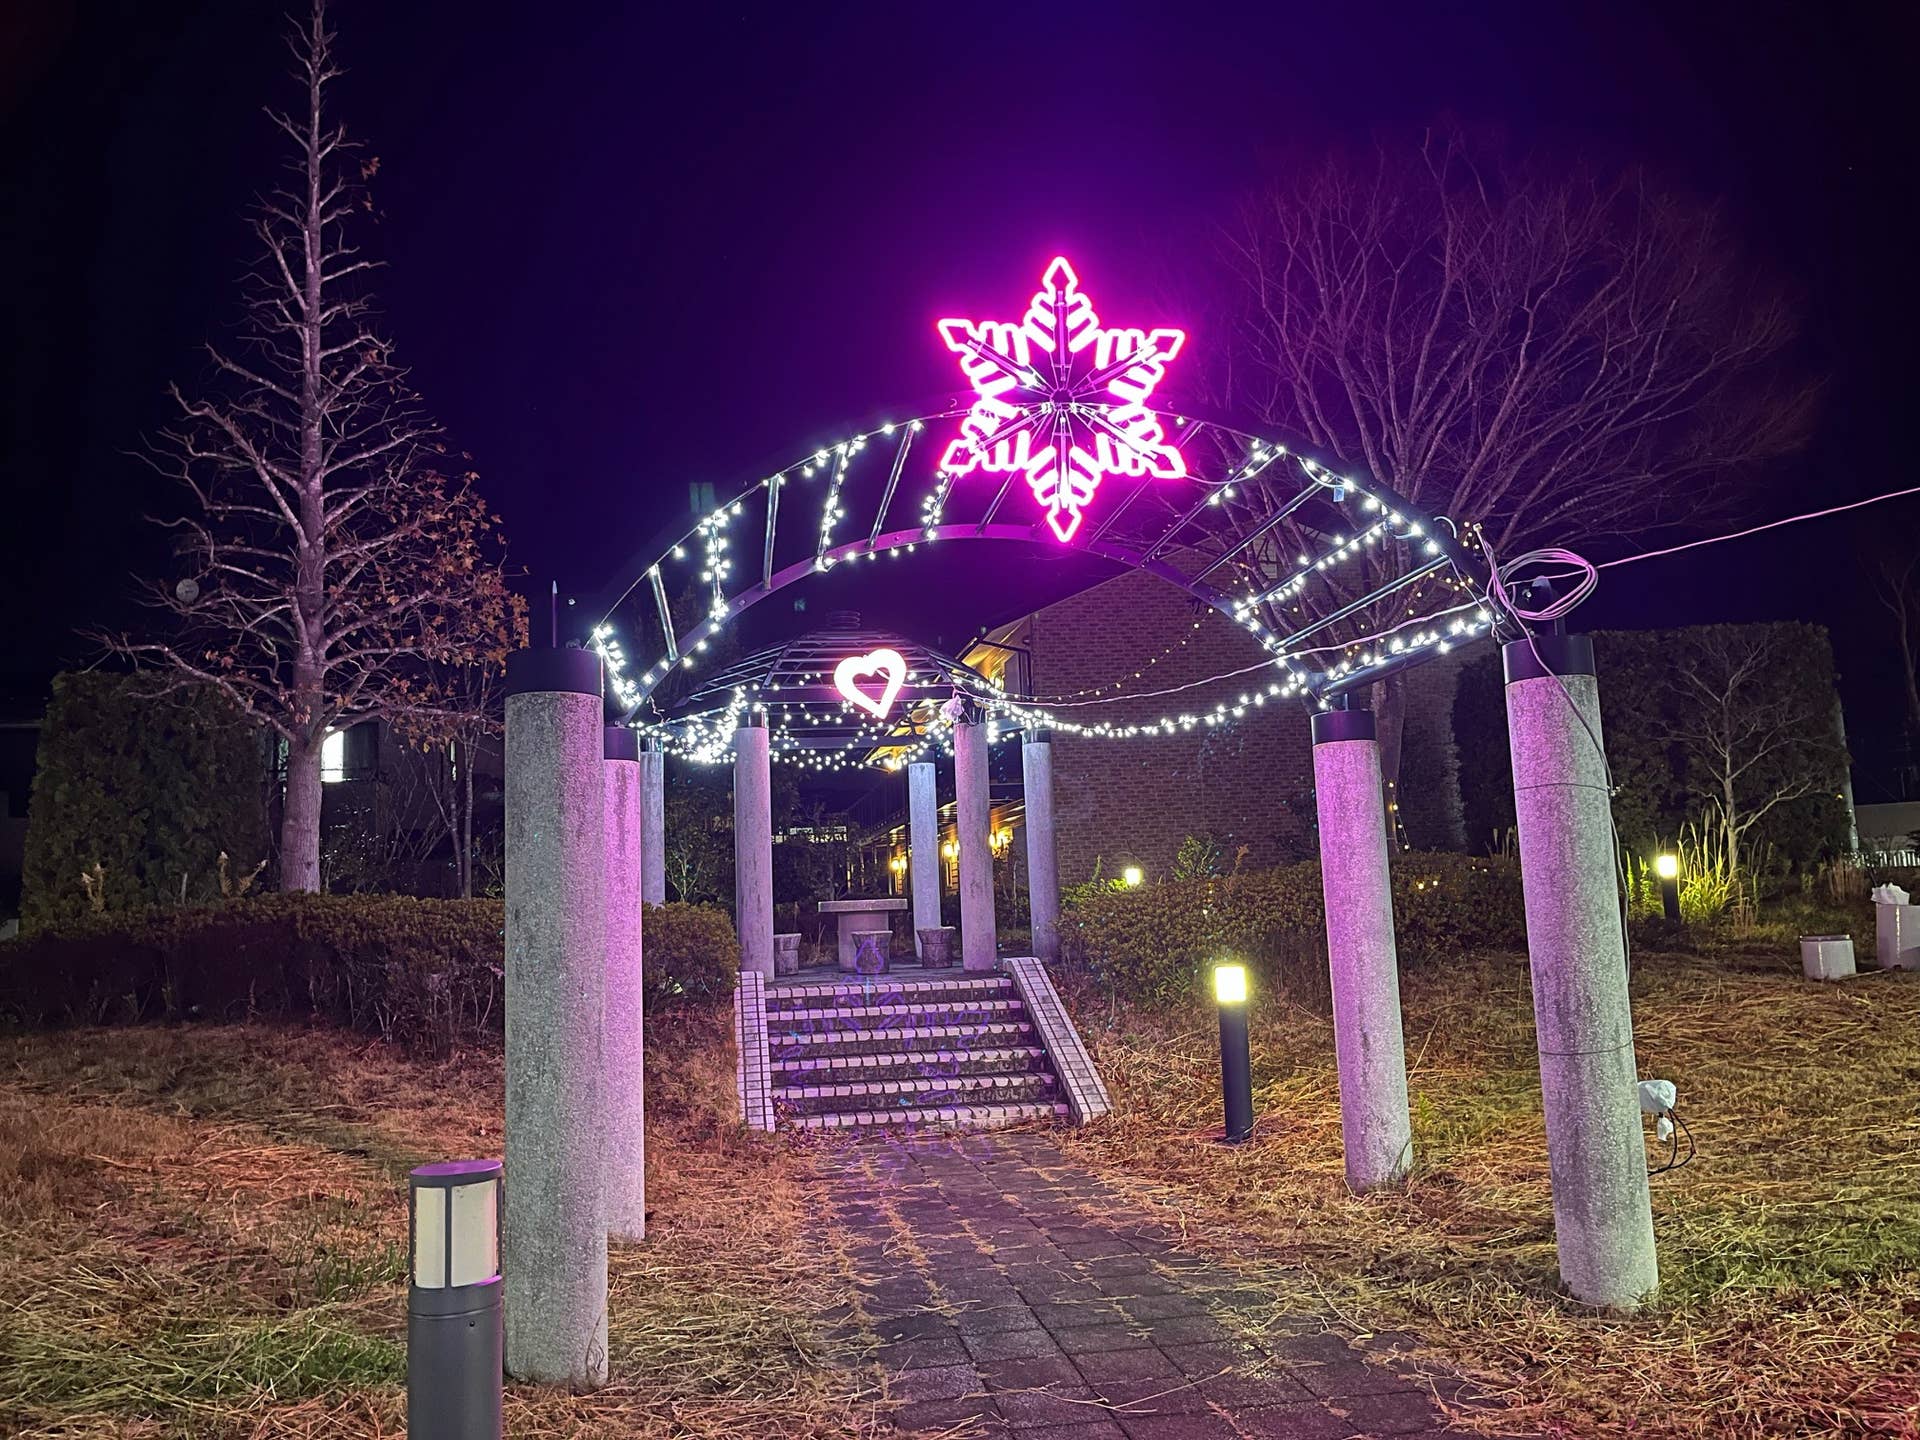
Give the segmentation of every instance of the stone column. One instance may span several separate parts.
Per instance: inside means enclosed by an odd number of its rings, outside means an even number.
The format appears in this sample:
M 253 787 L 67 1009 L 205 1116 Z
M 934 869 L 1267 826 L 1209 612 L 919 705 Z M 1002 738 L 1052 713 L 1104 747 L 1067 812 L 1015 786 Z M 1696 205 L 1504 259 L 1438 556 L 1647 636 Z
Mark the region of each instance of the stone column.
M 925 928 L 935 928 L 941 926 L 941 869 L 939 851 L 938 797 L 936 765 L 930 761 L 913 761 L 907 765 L 909 822 L 909 868 L 916 955 L 919 951 L 918 930 Z
M 1059 887 L 1052 786 L 1050 730 L 1039 729 L 1027 732 L 1022 743 L 1023 787 L 1033 954 L 1050 963 L 1059 958 Z
M 953 731 L 956 777 L 960 915 L 963 965 L 966 971 L 990 971 L 997 965 L 997 947 L 992 880 L 990 785 L 985 721 L 973 717 L 956 724 Z
M 605 989 L 603 1052 L 607 1229 L 610 1238 L 637 1242 L 645 1236 L 643 962 L 644 773 L 635 731 L 620 725 L 605 729 L 605 782 L 603 815 L 606 866 Z
M 755 971 L 771 982 L 773 975 L 773 914 L 770 740 L 764 718 L 756 715 L 736 728 L 734 778 L 735 922 L 741 951 L 740 969 Z
M 665 903 L 665 868 L 664 835 L 665 831 L 664 754 L 657 740 L 649 740 L 640 751 L 641 823 L 641 895 L 645 904 L 658 906 Z
M 1633 1309 L 1657 1289 L 1658 1275 L 1612 840 L 1592 642 L 1585 636 L 1545 635 L 1505 645 L 1503 655 L 1532 983 L 1561 1279 L 1575 1299 L 1599 1307 Z
M 507 1372 L 523 1380 L 593 1389 L 607 1381 L 607 1258 L 603 1160 L 602 1041 L 604 999 L 603 718 L 599 659 L 589 650 L 517 651 L 508 662 L 505 741 L 505 1174 L 502 1252 Z
M 1410 1169 L 1413 1155 L 1405 1071 L 1388 841 L 1379 749 L 1373 714 L 1363 710 L 1318 712 L 1311 720 L 1316 798 L 1347 1184 L 1358 1193 L 1398 1183 Z

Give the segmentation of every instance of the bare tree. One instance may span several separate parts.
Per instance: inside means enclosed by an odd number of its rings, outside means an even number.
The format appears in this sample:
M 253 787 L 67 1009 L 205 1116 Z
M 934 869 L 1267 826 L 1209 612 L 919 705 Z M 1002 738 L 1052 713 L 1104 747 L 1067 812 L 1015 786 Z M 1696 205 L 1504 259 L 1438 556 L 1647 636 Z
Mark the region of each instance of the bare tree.
M 1909 737 L 1920 741 L 1920 550 L 1909 540 L 1896 545 L 1880 544 L 1873 546 L 1872 577 L 1876 596 L 1894 621 L 1896 643 L 1894 656 L 1904 688 L 1905 724 Z
M 1747 841 L 1754 828 L 1777 808 L 1836 787 L 1845 762 L 1834 726 L 1833 697 L 1800 684 L 1794 655 L 1779 626 L 1709 626 L 1687 633 L 1685 649 L 1663 673 L 1669 692 L 1658 729 L 1685 752 L 1687 786 L 1709 819 L 1708 832 L 1721 843 L 1729 875 L 1740 876 L 1752 857 Z
M 116 648 L 178 680 L 212 682 L 284 743 L 286 782 L 279 862 L 283 889 L 318 888 L 322 746 L 329 729 L 371 717 L 394 719 L 441 705 L 421 667 L 431 663 L 498 664 L 524 633 L 524 607 L 505 587 L 497 525 L 468 474 L 442 474 L 440 437 L 377 328 L 366 283 L 379 264 L 348 239 L 349 223 L 367 207 L 360 185 L 378 169 L 325 113 L 327 88 L 339 75 L 324 0 L 287 36 L 304 104 L 295 112 L 266 112 L 290 142 L 289 181 L 260 199 L 253 223 L 260 256 L 248 279 L 244 333 L 232 347 L 210 346 L 211 388 L 203 399 L 171 386 L 180 420 L 151 447 L 151 461 L 190 492 L 189 513 L 163 522 L 178 532 L 177 551 L 193 568 L 176 586 L 153 586 L 151 598 L 177 622 L 164 637 L 119 637 Z
M 1335 158 L 1257 196 L 1225 239 L 1238 305 L 1224 388 L 1231 404 L 1309 442 L 1327 457 L 1388 484 L 1423 510 L 1449 517 L 1469 544 L 1490 543 L 1501 558 L 1540 543 L 1584 544 L 1697 520 L 1729 499 L 1728 478 L 1799 446 L 1808 430 L 1813 392 L 1781 364 L 1797 329 L 1791 305 L 1741 258 L 1721 214 L 1664 193 L 1639 172 L 1611 175 L 1517 163 L 1447 127 L 1407 154 L 1383 148 L 1364 158 Z M 1394 680 L 1377 697 L 1388 778 L 1397 775 L 1402 692 Z M 1276 528 L 1264 558 L 1277 578 L 1312 539 L 1285 525 Z M 1352 623 L 1368 629 L 1405 614 L 1402 594 L 1393 613 L 1357 611 Z M 1362 563 L 1352 593 L 1368 594 L 1380 578 Z

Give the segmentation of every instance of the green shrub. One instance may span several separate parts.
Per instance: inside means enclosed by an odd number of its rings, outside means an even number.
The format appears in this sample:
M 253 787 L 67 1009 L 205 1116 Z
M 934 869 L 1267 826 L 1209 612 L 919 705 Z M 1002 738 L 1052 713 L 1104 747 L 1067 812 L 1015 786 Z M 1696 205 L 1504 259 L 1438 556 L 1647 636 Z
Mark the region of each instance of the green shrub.
M 1139 1000 L 1179 1003 L 1201 996 L 1208 965 L 1225 957 L 1243 961 L 1276 984 L 1308 947 L 1324 955 L 1324 916 L 1319 863 L 1307 862 L 1272 870 L 1083 894 L 1062 920 L 1062 957 L 1087 967 L 1122 993 Z M 1394 902 L 1399 954 L 1403 965 L 1433 964 L 1468 950 L 1524 946 L 1524 910 L 1517 864 L 1507 860 L 1415 851 L 1395 857 Z
M 645 907 L 643 922 L 646 999 L 649 1006 L 682 998 L 705 1001 L 731 996 L 739 966 L 739 945 L 729 914 L 719 906 L 704 904 L 671 904 Z
M 195 687 L 156 697 L 142 692 L 139 677 L 92 672 L 56 676 L 38 747 L 23 865 L 23 930 L 153 904 L 207 903 L 223 896 L 219 855 L 228 854 L 227 888 L 248 881 L 266 852 L 264 749 L 258 736 L 232 706 L 209 687 Z
M 284 894 L 189 908 L 159 908 L 94 915 L 0 945 L 0 1018 L 29 1028 L 138 1019 L 325 1018 L 437 1056 L 503 1024 L 504 904 L 494 900 L 442 900 L 399 896 Z M 675 905 L 646 909 L 644 972 L 649 1005 L 711 1001 L 731 993 L 738 951 L 729 917 L 715 907 Z

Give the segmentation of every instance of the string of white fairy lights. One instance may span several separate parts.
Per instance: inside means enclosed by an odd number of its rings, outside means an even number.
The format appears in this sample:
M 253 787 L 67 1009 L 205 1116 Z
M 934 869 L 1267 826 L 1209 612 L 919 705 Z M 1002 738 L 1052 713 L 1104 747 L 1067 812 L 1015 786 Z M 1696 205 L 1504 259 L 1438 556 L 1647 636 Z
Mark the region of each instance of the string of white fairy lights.
M 1300 569 L 1280 582 L 1234 599 L 1230 618 L 1253 636 L 1270 657 L 1254 665 L 1162 692 L 1066 697 L 1050 702 L 1012 700 L 983 678 L 990 691 L 974 696 L 990 716 L 1090 737 L 1124 739 L 1171 735 L 1233 723 L 1270 701 L 1302 693 L 1308 683 L 1294 663 L 1307 657 L 1339 653 L 1342 657 L 1324 675 L 1337 677 L 1404 651 L 1435 647 L 1441 654 L 1492 623 L 1485 606 L 1455 606 L 1344 644 L 1307 648 L 1291 647 L 1265 622 L 1262 607 L 1301 609 L 1300 597 L 1314 577 L 1378 548 L 1386 538 L 1420 544 L 1429 557 L 1440 554 L 1439 543 L 1359 483 L 1281 446 L 1253 439 L 1245 459 L 1206 498 L 1215 507 L 1236 496 L 1236 488 L 1283 459 L 1291 459 L 1305 477 L 1339 503 L 1352 497 L 1377 519 L 1352 533 L 1335 535 L 1331 549 L 1317 559 L 1301 555 Z M 709 592 L 705 633 L 677 656 L 679 667 L 690 671 L 734 612 L 725 591 L 733 570 L 728 529 L 754 491 L 765 489 L 773 496 L 790 480 L 828 474 L 816 546 L 816 569 L 831 568 L 835 525 L 845 517 L 840 495 L 853 461 L 875 437 L 892 438 L 901 427 L 890 423 L 822 449 L 765 479 L 751 492 L 713 508 L 662 559 L 685 560 L 688 542 L 698 541 L 702 552 L 699 576 Z M 1055 709 L 1134 700 L 1196 688 L 1278 666 L 1287 675 L 1202 711 L 1167 714 L 1151 720 L 1087 722 L 1057 715 Z M 917 740 L 901 743 L 898 727 L 853 724 L 849 706 L 834 722 L 848 737 L 836 750 L 789 744 L 813 768 L 837 768 L 883 747 L 882 763 L 900 763 L 899 755 L 936 743 L 942 727 L 922 726 Z M 732 705 L 712 712 L 637 728 L 690 758 L 716 761 L 731 753 L 731 730 L 744 711 Z M 590 642 L 606 661 L 610 688 L 625 709 L 634 710 L 673 665 L 675 656 L 661 656 L 636 679 L 627 671 L 627 657 L 609 622 L 595 627 Z M 918 538 L 871 547 L 848 558 L 905 553 L 936 540 L 955 475 L 943 466 L 923 507 Z M 642 574 L 660 592 L 659 561 Z M 776 730 L 776 747 L 789 733 L 783 725 Z M 904 428 L 924 430 L 925 420 L 912 420 Z M 760 705 L 743 691 L 740 705 Z M 1457 612 L 1471 608 L 1477 613 L 1465 620 Z

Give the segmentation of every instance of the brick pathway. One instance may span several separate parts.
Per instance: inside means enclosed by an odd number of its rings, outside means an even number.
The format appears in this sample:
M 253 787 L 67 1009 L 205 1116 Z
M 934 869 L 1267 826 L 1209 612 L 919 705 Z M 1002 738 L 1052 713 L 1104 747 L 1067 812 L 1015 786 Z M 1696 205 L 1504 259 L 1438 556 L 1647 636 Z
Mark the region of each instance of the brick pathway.
M 849 1235 L 865 1327 L 876 1335 L 903 1432 L 1029 1440 L 1320 1440 L 1324 1437 L 1453 1434 L 1434 1401 L 1435 1385 L 1382 1356 L 1357 1349 L 1315 1317 L 1277 1314 L 1272 1296 L 1167 1243 L 1165 1231 L 1128 1210 L 1041 1132 L 1017 1132 L 853 1144 L 828 1156 L 836 1218 Z

